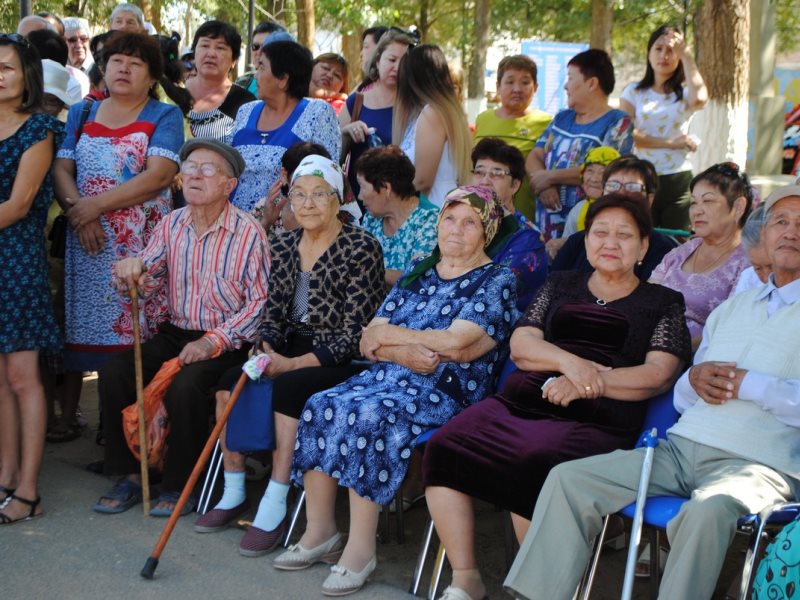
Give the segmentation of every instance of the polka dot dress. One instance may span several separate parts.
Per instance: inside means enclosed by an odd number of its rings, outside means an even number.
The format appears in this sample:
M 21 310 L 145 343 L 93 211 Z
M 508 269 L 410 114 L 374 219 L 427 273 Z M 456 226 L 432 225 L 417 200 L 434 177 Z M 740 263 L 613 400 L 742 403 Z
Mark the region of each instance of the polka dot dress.
M 514 276 L 505 268 L 490 263 L 451 280 L 441 279 L 433 268 L 405 288 L 394 286 L 376 316 L 388 318 L 390 323 L 416 330 L 446 329 L 456 320 L 465 320 L 476 324 L 497 342 L 497 347 L 471 363 L 442 362 L 433 374 L 423 375 L 397 364 L 381 362 L 335 387 L 311 396 L 301 416 L 293 463 L 293 480 L 302 486 L 302 472 L 313 470 L 324 472 L 365 498 L 380 504 L 388 503 L 398 491 L 407 471 L 408 462 L 419 435 L 446 422 L 465 407 L 477 402 L 493 390 L 497 374 L 507 354 L 507 340 L 517 317 Z

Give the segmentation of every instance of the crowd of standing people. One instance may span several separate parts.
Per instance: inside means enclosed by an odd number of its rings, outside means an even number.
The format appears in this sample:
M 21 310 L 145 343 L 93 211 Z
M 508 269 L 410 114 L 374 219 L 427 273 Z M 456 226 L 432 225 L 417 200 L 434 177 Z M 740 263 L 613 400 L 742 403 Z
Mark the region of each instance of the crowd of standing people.
M 617 109 L 609 102 L 617 83 L 611 57 L 600 49 L 580 51 L 567 66 L 567 107 L 553 116 L 530 107 L 537 90 L 537 64 L 525 55 L 506 56 L 497 67 L 497 105 L 468 123 L 453 67 L 442 49 L 401 28 L 375 26 L 363 32 L 359 83 L 351 88 L 347 61 L 335 52 L 315 56 L 278 23 L 260 23 L 248 38 L 255 71 L 233 80 L 244 40 L 234 26 L 214 19 L 202 24 L 183 53 L 179 36 L 150 32 L 138 7 L 120 3 L 97 36 L 86 20 L 45 14 L 21 19 L 18 32 L 0 37 L 0 525 L 42 515 L 38 479 L 45 443 L 75 440 L 85 425 L 78 406 L 84 372 L 99 372 L 101 472 L 120 477 L 92 508 L 102 514 L 121 514 L 143 499 L 139 462 L 128 442 L 120 413 L 135 400 L 133 303 L 137 302 L 144 383 L 171 369 L 162 401 L 170 424 L 152 516 L 171 516 L 208 435 L 209 419 L 222 415 L 249 354 L 267 356 L 260 389 L 275 427 L 270 479 L 238 551 L 259 557 L 278 548 L 288 528 L 287 498 L 292 485 L 306 489 L 307 530 L 272 564 L 284 572 L 332 562 L 322 593 L 333 597 L 359 591 L 378 564 L 375 539 L 379 511 L 410 482 L 425 490 L 428 507 L 454 570 L 446 600 L 480 599 L 487 593 L 475 561 L 473 497 L 509 510 L 522 549 L 505 584 L 521 597 L 571 598 L 580 564 L 602 516 L 629 502 L 635 444 L 650 398 L 673 388 L 680 419 L 659 457 L 658 487 L 693 498 L 668 529 L 672 546 L 662 589 L 666 597 L 710 596 L 737 517 L 800 491 L 797 468 L 785 460 L 798 444 L 800 369 L 790 347 L 799 326 L 800 186 L 783 187 L 763 201 L 740 166 L 721 162 L 694 175 L 687 157 L 700 144 L 687 127 L 709 95 L 681 31 L 667 25 L 654 31 L 647 45 L 645 75 L 623 89 Z M 246 453 L 230 441 L 238 432 L 230 425 L 223 435 L 223 497 L 193 525 L 198 533 L 220 532 L 250 508 L 245 492 Z M 334 513 L 337 487 L 348 488 L 351 519 L 347 537 L 337 530 Z M 713 494 L 719 497 L 710 543 L 696 533 Z M 714 556 L 713 568 L 700 574 L 685 557 Z M 568 553 L 573 572 L 553 566 Z M 181 510 L 186 515 L 198 504 L 193 494 Z

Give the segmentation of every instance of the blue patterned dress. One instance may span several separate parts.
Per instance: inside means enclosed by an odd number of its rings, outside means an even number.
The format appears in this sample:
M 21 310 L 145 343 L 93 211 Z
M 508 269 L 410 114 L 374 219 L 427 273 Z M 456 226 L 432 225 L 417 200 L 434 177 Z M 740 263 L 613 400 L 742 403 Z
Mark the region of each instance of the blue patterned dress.
M 335 112 L 329 104 L 321 100 L 304 98 L 297 105 L 283 124 L 274 130 L 264 131 L 257 129 L 257 123 L 266 103 L 262 101 L 249 102 L 240 107 L 233 127 L 232 144 L 244 157 L 246 165 L 231 200 L 234 205 L 247 212 L 253 214 L 262 209 L 270 187 L 280 175 L 282 157 L 286 150 L 296 143 L 304 141 L 318 143 L 325 147 L 333 160 L 338 163 L 341 147 L 341 135 Z
M 466 407 L 480 400 L 493 390 L 496 378 L 507 352 L 507 341 L 516 318 L 515 278 L 508 269 L 491 263 L 448 281 L 441 278 L 433 267 L 404 289 L 396 284 L 375 316 L 389 318 L 389 323 L 415 330 L 446 329 L 456 320 L 465 320 L 476 324 L 498 343 L 496 347 L 471 363 L 442 362 L 431 375 L 422 375 L 395 363 L 381 362 L 329 390 L 311 396 L 301 416 L 293 460 L 293 480 L 301 486 L 303 473 L 309 470 L 321 471 L 339 480 L 339 485 L 351 488 L 362 497 L 380 504 L 388 503 L 400 488 L 417 438 L 422 432 L 442 425 Z
M 73 228 L 68 228 L 65 262 L 66 368 L 73 371 L 98 371 L 110 354 L 129 348 L 133 342 L 132 324 L 129 302 L 118 293 L 112 281 L 112 266 L 121 259 L 137 255 L 143 250 L 156 226 L 171 209 L 171 193 L 169 186 L 141 204 L 104 213 L 100 218 L 106 237 L 105 247 L 98 255 L 92 256 L 84 251 Z M 149 157 L 156 156 L 179 162 L 178 152 L 183 143 L 183 118 L 179 108 L 150 99 L 134 123 L 113 130 L 95 121 L 101 101 L 92 106 L 80 137 L 75 139 L 83 105 L 78 103 L 70 109 L 66 127 L 66 139 L 56 156 L 75 162 L 77 188 L 83 198 L 99 195 L 130 180 L 143 171 Z M 159 324 L 167 318 L 166 292 L 161 290 L 140 302 L 141 327 L 143 341 L 154 334 Z
M 55 318 L 49 288 L 44 232 L 48 210 L 53 198 L 52 174 L 48 173 L 36 195 L 29 211 L 22 219 L 0 230 L 0 354 L 22 351 L 49 349 L 58 350 L 64 342 Z M 44 140 L 51 131 L 54 135 L 54 148 L 58 147 L 63 136 L 63 125 L 54 118 L 44 114 L 33 114 L 10 136 L 0 141 L 0 205 L 9 199 L 23 153 L 35 144 Z
M 384 232 L 382 217 L 375 217 L 368 213 L 362 218 L 362 227 L 378 240 L 383 250 L 385 268 L 405 272 L 415 258 L 430 254 L 437 242 L 437 232 L 436 225 L 439 212 L 438 208 L 423 198 L 421 198 L 417 207 L 391 236 L 387 236 Z

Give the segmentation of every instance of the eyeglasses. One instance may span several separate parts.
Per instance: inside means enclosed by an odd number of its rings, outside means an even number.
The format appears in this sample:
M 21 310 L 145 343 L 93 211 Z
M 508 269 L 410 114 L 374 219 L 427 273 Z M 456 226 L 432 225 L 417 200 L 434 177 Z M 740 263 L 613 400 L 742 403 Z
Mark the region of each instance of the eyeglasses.
M 497 168 L 488 169 L 482 168 L 475 168 L 470 172 L 477 178 L 482 178 L 488 176 L 492 180 L 497 180 L 510 175 L 510 171 Z
M 183 62 L 183 66 L 186 71 L 191 71 L 195 69 L 195 63 L 192 61 L 186 60 Z
M 251 51 L 255 53 L 255 52 L 259 52 L 262 46 L 262 44 L 257 42 L 252 42 L 250 45 Z
M 204 163 L 200 164 L 193 161 L 186 161 L 181 164 L 180 170 L 182 174 L 189 176 L 194 176 L 198 174 L 198 171 L 203 176 L 209 178 L 225 171 L 222 168 L 212 163 Z
M 66 39 L 67 42 L 71 44 L 78 43 L 76 42 L 86 43 L 91 39 L 87 36 L 83 35 L 84 36 L 73 36 Z
M 27 38 L 19 34 L 15 33 L 5 34 L 7 33 L 0 33 L 0 40 L 6 39 L 10 41 L 15 44 L 19 45 L 27 49 L 30 49 L 30 44 Z
M 312 204 L 318 207 L 324 207 L 327 203 L 329 197 L 337 194 L 334 192 L 328 192 L 321 190 L 317 190 L 308 195 L 305 193 L 298 190 L 289 190 L 288 197 L 292 206 L 298 208 L 304 206 L 309 199 L 311 200 Z
M 635 193 L 643 193 L 647 191 L 645 185 L 639 182 L 628 182 L 624 183 L 616 180 L 610 180 L 605 183 L 604 190 L 606 192 L 617 192 L 623 189 L 628 192 Z

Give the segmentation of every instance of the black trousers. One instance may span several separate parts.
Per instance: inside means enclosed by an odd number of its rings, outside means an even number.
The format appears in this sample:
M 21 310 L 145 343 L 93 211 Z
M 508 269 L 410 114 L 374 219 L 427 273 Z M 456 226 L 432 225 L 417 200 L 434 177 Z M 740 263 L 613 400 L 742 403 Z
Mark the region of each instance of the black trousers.
M 240 365 L 246 360 L 248 347 L 227 352 L 216 358 L 187 365 L 181 368 L 165 394 L 164 404 L 170 419 L 170 431 L 167 441 L 167 453 L 161 488 L 167 491 L 181 491 L 190 474 L 208 437 L 210 416 L 213 410 L 213 391 L 222 374 L 232 366 Z M 100 372 L 98 382 L 99 395 L 104 414 L 105 452 L 105 469 L 107 474 L 126 475 L 139 472 L 139 463 L 130 451 L 123 435 L 121 410 L 136 401 L 133 349 L 112 357 Z M 145 386 L 153 378 L 164 362 L 178 356 L 185 345 L 202 337 L 205 332 L 184 330 L 166 322 L 153 338 L 142 345 L 142 372 Z

